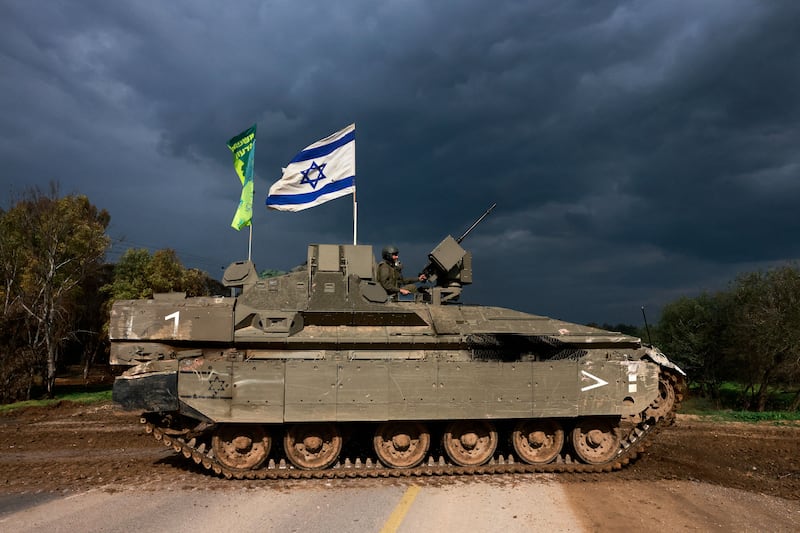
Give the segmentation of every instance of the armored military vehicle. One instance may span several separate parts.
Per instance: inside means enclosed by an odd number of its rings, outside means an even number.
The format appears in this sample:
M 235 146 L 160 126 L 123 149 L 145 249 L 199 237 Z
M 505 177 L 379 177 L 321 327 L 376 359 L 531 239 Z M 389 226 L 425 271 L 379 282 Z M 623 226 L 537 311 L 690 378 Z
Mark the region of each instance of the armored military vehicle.
M 639 454 L 659 427 L 671 422 L 682 396 L 683 372 L 658 350 L 631 336 L 507 309 L 459 303 L 462 289 L 472 282 L 472 256 L 450 235 L 429 254 L 429 285 L 405 302 L 391 297 L 375 279 L 376 265 L 371 245 L 311 244 L 304 269 L 262 280 L 251 261 L 233 263 L 224 273 L 223 283 L 232 289 L 232 296 L 187 298 L 181 294 L 156 295 L 153 299 L 118 301 L 112 307 L 110 326 L 112 364 L 130 367 L 114 382 L 113 398 L 127 410 L 141 410 L 145 431 L 203 467 L 230 478 L 267 478 L 435 475 L 543 471 L 607 471 L 621 467 Z

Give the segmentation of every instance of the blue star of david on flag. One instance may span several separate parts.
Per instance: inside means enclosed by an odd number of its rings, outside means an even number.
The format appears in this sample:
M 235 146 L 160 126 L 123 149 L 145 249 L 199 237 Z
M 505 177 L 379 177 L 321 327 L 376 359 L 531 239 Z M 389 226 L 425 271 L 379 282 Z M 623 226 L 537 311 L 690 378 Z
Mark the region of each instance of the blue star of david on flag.
M 322 165 L 317 165 L 316 161 L 314 161 L 309 168 L 301 172 L 302 176 L 303 176 L 300 182 L 302 184 L 308 183 L 312 189 L 316 189 L 317 183 L 322 180 L 327 179 L 323 171 L 327 163 L 323 163 Z M 316 178 L 308 177 L 316 170 Z
M 355 192 L 355 123 L 307 147 L 295 156 L 283 170 L 282 177 L 271 186 L 266 201 L 267 208 L 285 211 L 300 211 Z

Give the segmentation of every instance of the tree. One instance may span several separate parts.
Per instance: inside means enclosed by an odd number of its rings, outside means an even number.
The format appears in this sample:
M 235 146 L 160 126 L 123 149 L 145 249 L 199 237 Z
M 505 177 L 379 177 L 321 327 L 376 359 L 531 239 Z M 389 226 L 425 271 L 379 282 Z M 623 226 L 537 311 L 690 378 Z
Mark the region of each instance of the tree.
M 30 398 L 37 369 L 32 363 L 35 359 L 27 343 L 27 327 L 26 316 L 21 313 L 9 313 L 0 317 L 0 403 L 6 403 Z
M 150 253 L 145 249 L 128 249 L 123 254 L 113 269 L 112 283 L 102 289 L 110 294 L 112 299 L 130 299 L 147 298 L 152 295 L 152 289 L 148 280 L 147 272 L 151 259 Z
M 194 296 L 207 296 L 220 295 L 224 294 L 226 290 L 223 284 L 217 280 L 213 279 L 205 272 L 198 269 L 191 268 L 184 271 L 183 276 L 183 289 L 189 297 Z
M 155 251 L 152 257 L 147 270 L 147 276 L 149 284 L 153 292 L 161 293 L 184 290 L 184 274 L 185 270 L 174 250 L 168 249 L 164 249 Z
M 37 371 L 36 358 L 28 341 L 29 333 L 28 325 L 29 319 L 21 304 L 18 288 L 24 268 L 24 235 L 19 226 L 19 213 L 14 211 L 10 213 L 0 210 L 0 274 L 2 278 L 0 289 L 3 304 L 0 315 L 0 402 L 4 403 L 29 398 Z
M 151 255 L 147 249 L 129 249 L 122 256 L 114 268 L 113 281 L 102 289 L 110 296 L 109 306 L 114 300 L 148 298 L 158 292 L 185 292 L 188 297 L 222 294 L 224 287 L 217 281 L 210 278 L 207 273 L 194 269 L 188 269 L 184 267 L 173 250 L 169 249 L 158 250 Z
M 25 344 L 33 359 L 28 366 L 36 372 L 44 371 L 44 382 L 48 395 L 52 396 L 60 350 L 64 342 L 74 335 L 75 308 L 82 284 L 100 269 L 109 240 L 104 231 L 111 218 L 105 210 L 99 210 L 83 195 L 71 195 L 60 197 L 57 185 L 51 184 L 49 192 L 45 193 L 37 188 L 28 189 L 19 201 L 2 216 L 3 237 L 0 252 L 4 278 L 3 283 L 4 319 L 20 321 L 20 312 L 26 317 Z
M 88 381 L 91 368 L 108 354 L 108 346 L 107 331 L 104 327 L 108 319 L 108 308 L 106 304 L 107 296 L 101 291 L 101 287 L 110 283 L 113 270 L 113 266 L 107 263 L 102 265 L 98 272 L 89 278 L 82 284 L 80 296 L 77 300 L 75 308 L 75 336 L 64 349 L 64 364 L 79 362 L 83 364 L 83 380 Z
M 739 376 L 750 395 L 747 406 L 760 412 L 765 410 L 771 386 L 784 385 L 797 387 L 800 380 L 800 271 L 794 266 L 785 266 L 764 272 L 747 273 L 738 277 L 732 291 L 732 303 L 729 356 L 736 360 L 741 371 Z M 800 403 L 800 386 L 795 394 L 794 407 Z
M 725 332 L 727 325 L 726 319 L 729 299 L 726 293 L 709 294 L 704 293 L 697 297 L 683 297 L 664 306 L 657 328 L 660 347 L 680 366 L 684 369 L 692 380 L 700 385 L 701 391 L 715 400 L 719 400 L 720 387 L 729 365 L 724 356 L 724 347 L 722 343 L 726 336 Z
M 4 317 L 11 312 L 18 298 L 16 287 L 22 268 L 23 256 L 23 234 L 16 225 L 19 213 L 10 213 L 0 210 L 0 275 L 2 275 L 2 284 L 0 291 L 2 298 L 2 313 Z
M 286 274 L 286 272 L 281 270 L 275 269 L 267 269 L 259 272 L 259 278 L 263 279 L 280 276 Z

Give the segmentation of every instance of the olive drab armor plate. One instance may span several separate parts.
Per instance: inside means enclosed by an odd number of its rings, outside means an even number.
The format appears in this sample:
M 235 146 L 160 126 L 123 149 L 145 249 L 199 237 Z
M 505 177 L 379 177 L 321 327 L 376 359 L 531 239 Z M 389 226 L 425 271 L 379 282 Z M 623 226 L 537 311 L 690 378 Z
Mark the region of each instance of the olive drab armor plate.
M 376 455 L 363 460 L 390 468 L 413 468 L 441 452 L 443 468 L 468 468 L 492 463 L 500 452 L 528 465 L 554 464 L 572 457 L 584 466 L 619 463 L 656 424 L 669 420 L 680 400 L 682 372 L 656 349 L 631 336 L 503 308 L 459 304 L 462 288 L 472 282 L 472 256 L 450 235 L 431 252 L 425 272 L 431 282 L 409 301 L 395 301 L 375 281 L 376 262 L 371 245 L 309 245 L 306 266 L 281 276 L 261 280 L 251 262 L 235 262 L 222 277 L 238 296 L 193 298 L 172 294 L 145 300 L 117 301 L 112 307 L 110 329 L 112 364 L 129 367 L 115 382 L 114 399 L 125 408 L 143 410 L 149 429 L 213 471 L 236 477 L 262 476 L 244 472 L 272 472 L 270 465 L 285 464 L 298 469 L 336 468 L 343 439 L 362 440 Z

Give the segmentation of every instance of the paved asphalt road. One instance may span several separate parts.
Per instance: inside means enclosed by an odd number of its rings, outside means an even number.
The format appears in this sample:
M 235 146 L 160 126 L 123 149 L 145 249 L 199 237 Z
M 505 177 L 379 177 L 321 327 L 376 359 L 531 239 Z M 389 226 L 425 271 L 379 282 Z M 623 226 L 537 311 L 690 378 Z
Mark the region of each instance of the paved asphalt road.
M 226 532 L 385 532 L 456 531 L 513 533 L 534 531 L 585 532 L 719 531 L 800 532 L 800 502 L 706 483 L 681 481 L 559 481 L 547 475 L 462 478 L 421 478 L 402 480 L 381 479 L 250 483 L 231 482 L 226 488 L 201 488 L 202 484 L 185 485 L 175 481 L 169 489 L 160 484 L 141 486 L 112 486 L 80 492 L 50 493 L 0 493 L 0 532 L 125 532 L 137 531 L 181 533 Z
M 372 484 L 362 487 L 351 487 L 322 482 L 322 486 L 293 489 L 252 488 L 241 490 L 194 490 L 105 492 L 98 490 L 59 497 L 48 495 L 0 495 L 0 530 L 17 532 L 36 531 L 55 533 L 59 532 L 100 531 L 108 532 L 161 531 L 196 533 L 204 531 L 346 532 L 417 531 L 499 531 L 507 532 L 540 530 L 561 531 L 582 531 L 569 510 L 563 490 L 558 484 L 546 481 L 537 483 L 512 484 L 460 483 L 444 486 L 421 486 L 414 484 Z

